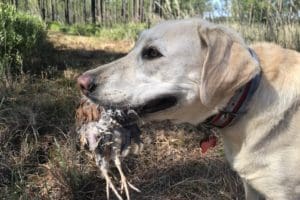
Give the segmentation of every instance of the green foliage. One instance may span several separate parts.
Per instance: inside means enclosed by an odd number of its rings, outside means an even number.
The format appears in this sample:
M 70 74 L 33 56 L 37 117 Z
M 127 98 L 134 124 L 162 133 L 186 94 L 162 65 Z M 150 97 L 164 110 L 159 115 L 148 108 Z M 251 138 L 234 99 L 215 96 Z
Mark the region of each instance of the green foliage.
M 102 28 L 99 33 L 96 34 L 96 36 L 98 36 L 102 38 L 106 38 L 115 40 L 122 39 L 136 39 L 141 31 L 146 28 L 146 25 L 141 23 L 138 24 L 134 23 L 130 23 L 128 24 L 117 24 L 110 28 Z
M 111 27 L 106 27 L 90 24 L 81 24 L 67 25 L 56 22 L 52 22 L 47 25 L 47 26 L 50 31 L 59 31 L 68 34 L 73 35 L 90 36 L 94 36 L 99 37 L 103 39 L 119 40 L 124 39 L 136 39 L 139 32 L 146 28 L 146 24 L 140 23 L 117 24 L 115 24 Z
M 39 48 L 44 41 L 46 36 L 45 27 L 44 23 L 38 18 L 24 13 L 17 12 L 15 8 L 7 4 L 0 3 L 0 77 L 1 77 L 7 80 L 12 78 L 12 76 L 23 73 L 24 72 L 23 67 L 26 62 L 37 52 L 38 54 Z
M 56 21 L 54 21 L 52 22 L 47 24 L 47 29 L 53 31 L 57 31 L 55 32 L 61 31 L 62 24 Z

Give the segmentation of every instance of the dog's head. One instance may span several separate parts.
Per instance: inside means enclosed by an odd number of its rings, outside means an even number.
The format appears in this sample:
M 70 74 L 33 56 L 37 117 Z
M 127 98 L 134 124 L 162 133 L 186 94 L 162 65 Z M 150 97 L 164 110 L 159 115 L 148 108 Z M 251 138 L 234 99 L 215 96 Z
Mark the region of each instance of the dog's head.
M 93 101 L 99 104 L 124 108 L 133 108 L 146 120 L 163 120 L 167 119 L 177 122 L 188 122 L 194 124 L 201 122 L 226 104 L 235 91 L 258 73 L 259 68 L 249 52 L 243 40 L 232 30 L 198 19 L 167 21 L 143 32 L 140 36 L 133 49 L 124 57 L 116 61 L 86 72 L 77 79 L 84 94 Z

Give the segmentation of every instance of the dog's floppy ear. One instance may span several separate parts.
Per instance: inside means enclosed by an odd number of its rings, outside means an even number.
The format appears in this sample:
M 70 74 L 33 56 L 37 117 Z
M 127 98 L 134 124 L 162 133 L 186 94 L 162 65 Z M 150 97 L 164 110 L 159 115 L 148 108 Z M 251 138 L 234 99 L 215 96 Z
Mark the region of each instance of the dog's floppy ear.
M 259 69 L 258 64 L 240 38 L 236 35 L 232 35 L 229 30 L 215 26 L 204 25 L 197 28 L 201 43 L 201 51 L 204 55 L 203 64 L 201 71 L 201 77 L 199 89 L 201 102 L 208 107 L 215 106 L 216 103 L 225 97 L 232 94 L 244 84 L 245 84 L 258 73 Z

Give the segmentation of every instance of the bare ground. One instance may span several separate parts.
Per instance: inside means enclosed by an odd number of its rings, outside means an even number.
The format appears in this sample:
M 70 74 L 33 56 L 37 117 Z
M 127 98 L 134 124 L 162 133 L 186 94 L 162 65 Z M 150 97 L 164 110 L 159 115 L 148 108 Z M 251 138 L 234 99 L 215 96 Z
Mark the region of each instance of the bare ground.
M 74 111 L 80 95 L 73 79 L 81 72 L 91 67 L 109 62 L 125 54 L 133 45 L 133 41 L 106 41 L 96 38 L 64 35 L 55 33 L 49 33 L 49 40 L 55 48 L 48 62 L 55 66 L 55 76 L 39 78 L 25 77 L 11 88 L 1 88 L 0 93 L 0 199 L 66 199 L 70 200 L 97 199 L 106 199 L 105 192 L 105 184 L 93 162 L 78 148 L 77 136 L 74 130 Z M 166 122 L 161 124 L 153 124 L 143 127 L 143 136 L 145 144 L 145 148 L 141 155 L 128 157 L 124 162 L 124 167 L 129 180 L 142 191 L 141 193 L 131 192 L 133 200 L 167 200 L 210 199 L 214 200 L 244 199 L 242 185 L 236 174 L 231 170 L 224 158 L 221 139 L 219 139 L 219 145 L 205 155 L 201 155 L 199 143 L 203 135 L 193 128 L 188 126 L 175 127 Z

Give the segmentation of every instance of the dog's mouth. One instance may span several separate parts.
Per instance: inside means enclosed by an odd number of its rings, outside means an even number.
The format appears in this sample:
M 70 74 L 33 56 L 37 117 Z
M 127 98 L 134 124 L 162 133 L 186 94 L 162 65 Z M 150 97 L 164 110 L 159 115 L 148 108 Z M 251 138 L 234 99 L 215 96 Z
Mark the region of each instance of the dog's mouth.
M 95 103 L 107 108 L 111 108 L 123 110 L 125 113 L 129 110 L 134 110 L 138 115 L 142 116 L 148 114 L 150 114 L 165 110 L 175 106 L 178 102 L 178 98 L 174 95 L 166 95 L 154 98 L 149 100 L 142 104 L 134 106 L 129 106 L 123 103 L 117 104 L 110 104 L 101 102 L 96 98 L 91 95 L 87 97 Z
M 165 110 L 172 107 L 176 105 L 178 101 L 177 97 L 173 96 L 169 95 L 171 96 L 165 96 L 152 99 L 148 101 L 144 104 L 135 109 L 138 113 L 142 115 L 147 114 L 155 113 L 160 111 Z

